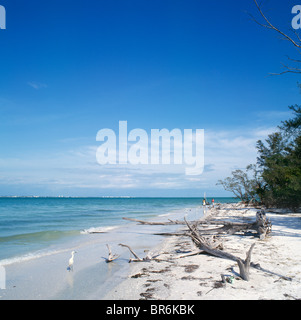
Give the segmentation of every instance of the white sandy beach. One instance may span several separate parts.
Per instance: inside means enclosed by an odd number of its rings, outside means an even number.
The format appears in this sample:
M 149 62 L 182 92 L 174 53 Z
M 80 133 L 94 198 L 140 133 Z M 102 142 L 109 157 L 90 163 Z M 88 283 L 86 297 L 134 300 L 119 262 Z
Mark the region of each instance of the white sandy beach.
M 264 240 L 251 236 L 231 235 L 224 239 L 224 250 L 245 259 L 245 255 L 251 245 L 255 242 L 251 260 L 270 272 L 264 272 L 250 267 L 250 281 L 240 280 L 238 266 L 236 262 L 203 254 L 177 259 L 173 259 L 183 253 L 196 249 L 189 237 L 170 236 L 155 249 L 161 254 L 159 257 L 168 261 L 162 261 L 140 262 L 131 264 L 130 274 L 127 279 L 109 292 L 103 299 L 122 300 L 153 299 L 158 300 L 263 300 L 269 299 L 284 300 L 301 299 L 301 213 L 278 214 L 267 211 L 267 215 L 272 223 L 272 233 Z M 235 204 L 223 204 L 221 209 L 212 213 L 223 219 L 228 218 L 248 221 L 255 220 L 256 209 L 239 207 Z M 221 286 L 221 275 L 234 276 L 234 281 Z M 290 281 L 280 276 L 291 277 Z

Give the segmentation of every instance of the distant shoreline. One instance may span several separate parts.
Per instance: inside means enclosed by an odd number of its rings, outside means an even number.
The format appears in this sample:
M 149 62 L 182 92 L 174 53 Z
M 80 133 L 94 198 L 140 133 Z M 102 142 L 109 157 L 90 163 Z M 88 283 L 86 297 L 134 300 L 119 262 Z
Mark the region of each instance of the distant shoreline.
M 25 198 L 31 198 L 29 199 L 38 198 L 45 198 L 45 199 L 49 198 L 60 199 L 60 198 L 64 199 L 70 199 L 68 198 L 75 199 L 110 199 L 108 198 L 115 199 L 145 199 L 203 199 L 203 197 L 202 196 L 198 197 L 157 197 L 137 196 L 100 196 L 96 197 L 90 196 L 87 197 L 83 196 L 0 196 L 0 200 L 2 198 L 14 198 L 12 199 L 20 198 L 24 199 Z M 213 199 L 211 198 L 218 199 L 230 199 L 234 200 L 238 202 L 240 201 L 240 199 L 233 197 L 227 197 L 229 196 L 221 197 L 223 196 L 217 197 L 212 196 L 207 196 L 207 199 Z

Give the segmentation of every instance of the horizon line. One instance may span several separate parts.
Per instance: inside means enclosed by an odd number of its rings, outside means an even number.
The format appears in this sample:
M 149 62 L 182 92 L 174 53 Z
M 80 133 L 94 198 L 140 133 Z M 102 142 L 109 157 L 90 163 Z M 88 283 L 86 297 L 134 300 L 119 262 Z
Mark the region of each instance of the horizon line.
M 181 197 L 177 196 L 163 196 L 165 197 L 159 196 L 20 196 L 15 195 L 11 196 L 0 196 L 0 198 L 190 198 L 201 199 L 205 197 L 201 196 L 199 197 L 195 196 L 185 196 Z M 229 198 L 238 199 L 237 197 L 229 196 L 219 196 L 215 197 L 211 196 L 206 196 L 206 198 Z

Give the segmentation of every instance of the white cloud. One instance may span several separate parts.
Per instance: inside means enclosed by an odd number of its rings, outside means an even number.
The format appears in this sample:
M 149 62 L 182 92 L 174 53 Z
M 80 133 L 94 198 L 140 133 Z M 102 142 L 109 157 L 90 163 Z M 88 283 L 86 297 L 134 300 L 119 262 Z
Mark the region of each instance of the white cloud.
M 269 135 L 278 130 L 276 127 L 271 127 L 269 128 L 258 128 L 253 132 L 254 136 L 261 140 L 262 140 L 264 136 L 265 137 L 267 138 L 268 136 Z
M 95 141 L 95 145 L 83 146 L 62 152 L 41 155 L 35 157 L 28 155 L 21 158 L 7 159 L 0 159 L 1 168 L 0 173 L 1 178 L 0 185 L 17 185 L 25 187 L 30 185 L 41 186 L 58 190 L 59 195 L 65 189 L 65 194 L 72 190 L 79 192 L 81 189 L 90 190 L 93 194 L 107 190 L 128 190 L 134 192 L 138 190 L 145 190 L 145 195 L 149 194 L 147 190 L 161 189 L 178 190 L 200 190 L 219 189 L 215 186 L 217 181 L 230 175 L 231 171 L 238 168 L 245 168 L 248 164 L 256 162 L 257 152 L 255 146 L 258 139 L 265 139 L 267 134 L 271 133 L 274 128 L 246 128 L 242 133 L 235 130 L 205 130 L 205 168 L 203 174 L 198 176 L 185 176 L 186 164 L 180 165 L 99 165 L 96 160 L 96 150 L 100 143 Z

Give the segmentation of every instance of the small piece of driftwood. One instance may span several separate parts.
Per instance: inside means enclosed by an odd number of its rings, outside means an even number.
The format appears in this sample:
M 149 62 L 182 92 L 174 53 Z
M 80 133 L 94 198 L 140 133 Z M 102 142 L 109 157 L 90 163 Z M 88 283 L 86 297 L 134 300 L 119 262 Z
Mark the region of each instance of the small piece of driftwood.
M 144 258 L 140 258 L 133 250 L 130 246 L 123 244 L 120 243 L 119 246 L 125 247 L 128 248 L 131 253 L 134 257 L 134 259 L 132 258 L 129 259 L 129 263 L 134 262 L 148 262 L 152 260 L 161 261 L 167 261 L 163 259 L 159 259 L 160 254 L 155 254 L 157 255 L 152 254 L 149 250 L 148 253 Z
M 120 243 L 119 246 L 126 247 L 127 247 L 132 254 L 135 258 L 136 259 L 131 258 L 129 259 L 129 263 L 131 262 L 135 262 L 150 261 L 150 257 L 148 255 L 144 258 L 140 258 L 131 248 L 130 246 L 123 244 Z
M 111 251 L 110 247 L 107 243 L 106 245 L 108 249 L 108 258 L 105 258 L 105 260 L 108 264 L 109 263 L 115 260 L 120 256 L 116 254 L 113 255 Z

